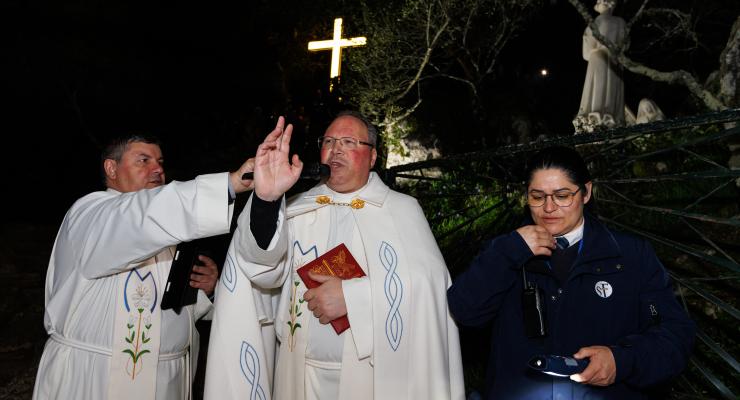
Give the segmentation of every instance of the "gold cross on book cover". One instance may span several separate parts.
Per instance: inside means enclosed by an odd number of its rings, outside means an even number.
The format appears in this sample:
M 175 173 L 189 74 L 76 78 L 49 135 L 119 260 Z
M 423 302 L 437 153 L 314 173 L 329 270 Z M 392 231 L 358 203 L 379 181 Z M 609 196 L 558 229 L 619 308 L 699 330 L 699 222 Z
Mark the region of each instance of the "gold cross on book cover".
M 364 272 L 345 245 L 342 243 L 297 270 L 298 275 L 300 276 L 307 288 L 312 289 L 317 287 L 321 284 L 313 280 L 308 275 L 308 271 L 317 274 L 335 276 L 341 279 L 348 279 L 357 278 L 365 276 Z M 339 335 L 350 326 L 347 315 L 345 315 L 330 322 L 336 333 Z

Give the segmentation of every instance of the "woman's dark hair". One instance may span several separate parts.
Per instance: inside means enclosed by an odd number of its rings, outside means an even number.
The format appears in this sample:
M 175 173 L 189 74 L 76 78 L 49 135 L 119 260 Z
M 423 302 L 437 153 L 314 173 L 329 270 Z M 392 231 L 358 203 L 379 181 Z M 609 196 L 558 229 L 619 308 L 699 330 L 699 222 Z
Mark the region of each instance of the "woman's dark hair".
M 526 186 L 528 187 L 532 180 L 534 173 L 539 170 L 550 169 L 558 169 L 562 171 L 571 182 L 578 186 L 584 196 L 586 193 L 586 183 L 592 180 L 591 175 L 581 155 L 574 149 L 562 146 L 552 146 L 544 149 L 535 154 L 528 160 L 526 168 Z M 590 201 L 586 205 L 585 209 L 595 215 L 595 202 L 592 194 Z
M 526 172 L 527 186 L 531 183 L 534 173 L 539 170 L 548 169 L 558 169 L 564 172 L 570 181 L 578 186 L 580 189 L 585 191 L 585 183 L 591 181 L 592 179 L 585 162 L 577 151 L 568 147 L 558 146 L 543 149 L 530 158 L 527 164 Z

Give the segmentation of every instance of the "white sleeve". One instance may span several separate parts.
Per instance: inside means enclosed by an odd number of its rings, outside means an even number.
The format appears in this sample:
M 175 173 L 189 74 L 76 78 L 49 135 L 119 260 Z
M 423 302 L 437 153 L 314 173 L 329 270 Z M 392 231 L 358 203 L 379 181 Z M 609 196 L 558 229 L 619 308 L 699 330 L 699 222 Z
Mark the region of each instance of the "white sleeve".
M 263 288 L 273 288 L 281 286 L 290 271 L 289 264 L 288 238 L 289 234 L 285 217 L 285 199 L 282 200 L 281 207 L 279 212 L 276 231 L 267 249 L 262 249 L 257 243 L 250 226 L 250 218 L 252 202 L 252 196 L 248 202 L 238 219 L 238 224 L 233 237 L 231 246 L 235 259 L 235 264 L 250 281 Z
M 371 356 L 373 349 L 373 324 L 372 311 L 371 286 L 369 277 L 364 277 L 351 279 L 342 281 L 342 287 L 349 321 L 357 353 L 360 360 Z
M 87 280 L 118 273 L 131 267 L 127 265 L 154 256 L 164 248 L 181 242 L 228 232 L 233 208 L 228 203 L 228 173 L 201 175 L 192 181 L 171 183 L 158 188 L 114 195 L 102 192 L 89 195 L 78 201 L 66 216 L 59 233 L 55 256 L 68 261 L 57 265 L 77 266 Z

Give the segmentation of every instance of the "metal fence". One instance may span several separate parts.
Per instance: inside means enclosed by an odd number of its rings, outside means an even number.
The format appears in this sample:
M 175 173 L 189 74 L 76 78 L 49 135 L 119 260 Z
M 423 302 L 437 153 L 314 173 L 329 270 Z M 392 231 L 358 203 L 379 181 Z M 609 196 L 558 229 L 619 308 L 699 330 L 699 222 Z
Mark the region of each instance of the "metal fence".
M 486 239 L 511 230 L 521 221 L 524 204 L 524 161 L 535 151 L 553 145 L 575 146 L 588 163 L 594 178 L 594 192 L 599 216 L 607 225 L 649 239 L 673 279 L 677 296 L 698 326 L 697 342 L 689 367 L 670 389 L 672 398 L 718 398 L 737 399 L 740 392 L 740 364 L 737 359 L 740 348 L 740 314 L 737 296 L 740 278 L 740 170 L 728 167 L 728 160 L 740 145 L 740 109 L 704 115 L 509 146 L 496 149 L 455 155 L 393 167 L 384 172 L 384 179 L 404 191 L 417 197 L 424 208 L 453 275 L 464 269 Z

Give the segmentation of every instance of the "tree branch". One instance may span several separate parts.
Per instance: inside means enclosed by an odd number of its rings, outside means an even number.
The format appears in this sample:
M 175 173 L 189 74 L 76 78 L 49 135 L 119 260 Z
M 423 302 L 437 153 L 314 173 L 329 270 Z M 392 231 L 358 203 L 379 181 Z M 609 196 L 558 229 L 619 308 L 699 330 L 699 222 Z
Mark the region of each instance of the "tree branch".
M 642 15 L 649 0 L 644 0 L 637 12 L 635 14 L 626 25 L 626 35 L 629 36 L 632 26 L 639 20 Z
M 392 118 L 387 113 L 383 122 L 377 122 L 379 127 L 391 128 L 392 127 L 401 121 L 409 117 L 418 107 L 422 103 L 422 99 L 420 97 L 414 105 L 406 109 L 404 113 L 396 117 Z
M 436 44 L 441 36 L 445 32 L 450 21 L 447 15 L 443 24 L 436 32 L 431 42 L 428 46 L 422 59 L 416 70 L 415 76 L 408 82 L 405 89 L 393 99 L 393 102 L 397 102 L 406 96 L 418 81 L 427 65 L 435 48 Z M 427 24 L 431 24 L 429 20 Z

